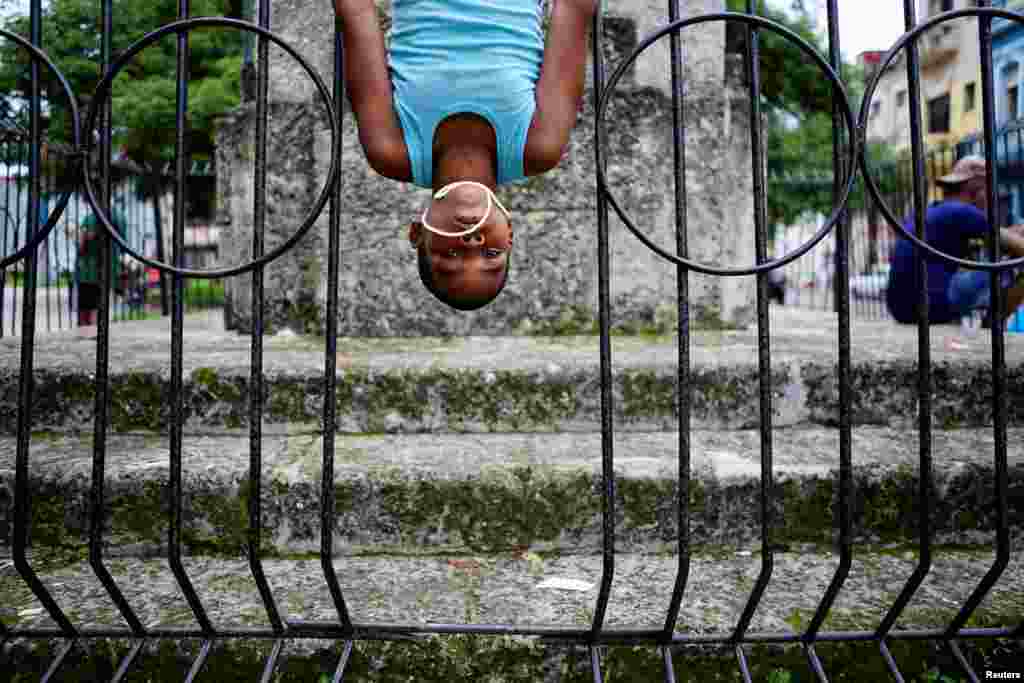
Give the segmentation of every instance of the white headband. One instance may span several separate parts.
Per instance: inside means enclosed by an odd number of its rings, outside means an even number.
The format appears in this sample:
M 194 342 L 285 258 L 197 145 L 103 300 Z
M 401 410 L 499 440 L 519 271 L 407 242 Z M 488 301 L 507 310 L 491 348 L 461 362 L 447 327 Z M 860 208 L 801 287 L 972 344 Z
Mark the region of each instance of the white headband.
M 510 212 L 505 208 L 497 197 L 486 185 L 473 181 L 457 181 L 444 186 L 433 195 L 434 199 L 443 199 L 452 190 L 462 185 L 472 185 L 484 190 L 488 200 L 488 206 L 487 211 L 481 220 L 472 227 L 460 232 L 447 232 L 431 226 L 427 221 L 427 216 L 430 206 L 425 207 L 421 220 L 423 226 L 437 235 L 447 237 L 459 237 L 473 233 L 488 219 L 492 208 L 492 204 L 496 204 L 507 218 L 511 218 Z

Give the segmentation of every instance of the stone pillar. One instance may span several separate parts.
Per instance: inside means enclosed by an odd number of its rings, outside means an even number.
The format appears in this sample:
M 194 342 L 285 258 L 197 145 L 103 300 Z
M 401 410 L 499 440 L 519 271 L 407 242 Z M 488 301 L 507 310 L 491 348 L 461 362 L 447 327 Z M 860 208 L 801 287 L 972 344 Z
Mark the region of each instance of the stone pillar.
M 429 198 L 430 192 L 375 176 L 365 161 L 350 112 L 346 114 L 343 135 L 339 334 L 361 336 L 502 334 L 593 331 L 597 315 L 597 260 L 593 93 L 590 84 L 568 154 L 555 171 L 497 190 L 513 215 L 517 239 L 509 283 L 494 304 L 473 313 L 455 312 L 435 300 L 419 283 L 415 254 L 404 235 Z M 736 98 L 725 84 L 725 26 L 718 22 L 688 29 L 683 35 L 686 48 L 686 88 L 688 235 L 691 257 L 705 263 L 735 266 L 753 263 L 753 209 L 749 136 L 745 98 Z M 675 235 L 671 97 L 667 39 L 644 55 L 623 79 L 609 113 L 609 174 L 617 195 L 641 230 L 674 253 Z M 273 207 L 268 224 L 268 246 L 292 232 L 322 186 L 330 161 L 330 138 L 311 84 L 295 62 L 281 53 L 272 57 L 268 207 Z M 611 213 L 613 325 L 621 329 L 672 329 L 676 306 L 676 268 L 644 245 Z M 322 331 L 326 317 L 327 210 L 297 248 L 268 267 L 267 320 L 272 330 L 287 326 L 303 331 Z M 247 256 L 251 235 L 254 108 L 243 108 L 224 120 L 218 142 L 222 221 L 225 227 L 222 263 L 234 263 Z M 333 76 L 333 15 L 328 6 L 306 0 L 275 2 L 272 29 L 300 50 L 329 83 Z M 741 326 L 751 321 L 754 297 L 753 278 L 716 278 L 690 273 L 691 309 L 695 324 Z M 612 0 L 606 3 L 607 73 L 636 45 L 639 38 L 667 22 L 661 0 Z M 248 330 L 250 276 L 228 283 L 228 327 Z M 687 3 L 687 13 L 721 11 L 722 0 Z M 390 2 L 380 2 L 385 26 Z

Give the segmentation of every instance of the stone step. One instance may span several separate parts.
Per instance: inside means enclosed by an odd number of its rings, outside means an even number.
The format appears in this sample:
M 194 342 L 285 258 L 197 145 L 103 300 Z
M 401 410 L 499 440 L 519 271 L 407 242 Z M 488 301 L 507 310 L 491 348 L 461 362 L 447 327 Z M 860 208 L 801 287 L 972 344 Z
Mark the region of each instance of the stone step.
M 592 625 L 602 573 L 602 556 L 531 553 L 512 554 L 349 557 L 333 562 L 349 612 L 355 625 L 397 624 L 430 630 L 440 624 L 491 624 L 534 629 L 545 626 L 584 631 Z M 411 642 L 358 641 L 346 680 L 404 681 L 414 674 L 417 681 L 592 681 L 586 668 L 576 671 L 566 649 L 543 640 L 509 636 L 416 638 Z M 693 554 L 675 632 L 680 635 L 722 637 L 733 632 L 763 566 L 759 554 L 720 548 Z M 748 629 L 750 634 L 792 634 L 804 632 L 838 566 L 838 555 L 810 547 L 774 554 L 772 575 Z M 856 548 L 850 571 L 822 628 L 826 632 L 874 631 L 917 566 L 917 556 L 910 548 L 883 549 Z M 680 563 L 674 554 L 624 554 L 616 556 L 604 629 L 656 631 L 663 628 Z M 896 630 L 945 628 L 993 563 L 989 550 L 937 548 L 928 574 L 896 623 Z M 268 616 L 245 560 L 191 556 L 183 562 L 207 615 L 217 629 L 268 628 Z M 167 564 L 163 559 L 114 558 L 105 563 L 127 601 L 147 628 L 198 628 Z M 287 622 L 336 626 L 338 617 L 317 558 L 264 560 L 263 569 L 278 610 Z M 85 561 L 41 571 L 40 577 L 74 625 L 123 630 L 124 624 L 107 594 Z M 969 627 L 1016 627 L 1024 610 L 1024 557 L 1017 553 L 969 621 Z M 890 681 L 876 643 L 824 643 L 817 647 L 826 669 L 835 681 Z M 200 680 L 256 680 L 270 651 L 270 641 L 220 640 Z M 0 560 L 0 620 L 16 629 L 53 627 L 53 622 L 8 561 Z M 284 680 L 317 680 L 323 671 L 330 676 L 339 658 L 340 642 L 290 638 L 279 666 Z M 728 650 L 685 648 L 675 654 L 678 681 L 740 680 L 734 655 Z M 658 651 L 649 646 L 614 648 L 603 657 L 607 680 L 661 681 Z M 930 667 L 955 673 L 955 664 L 932 643 L 893 639 L 890 644 L 906 680 L 922 680 Z M 157 680 L 182 680 L 198 643 L 188 641 L 152 649 L 135 668 Z M 801 651 L 747 647 L 756 680 L 767 680 L 776 668 L 812 680 Z M 14 672 L 42 671 L 48 661 L 45 641 L 14 641 L 7 653 Z M 980 641 L 990 654 L 989 666 L 1020 667 L 1021 641 L 1006 641 L 993 663 L 991 641 Z M 81 643 L 112 670 L 125 644 L 100 646 L 86 639 Z M 978 654 L 970 641 L 964 641 L 970 655 Z
M 521 548 L 549 552 L 591 552 L 601 548 L 601 439 L 598 433 L 338 436 L 334 453 L 334 549 L 340 555 L 403 550 L 494 552 Z M 695 431 L 691 433 L 691 543 L 754 547 L 760 542 L 760 451 L 758 431 Z M 183 541 L 188 552 L 236 555 L 247 541 L 249 499 L 249 437 L 238 434 L 186 435 L 183 448 Z M 166 436 L 110 435 L 106 446 L 105 539 L 112 555 L 148 556 L 161 551 L 167 536 L 169 448 Z M 838 432 L 834 429 L 788 429 L 773 431 L 773 544 L 832 543 L 837 502 Z M 675 544 L 678 434 L 625 432 L 614 436 L 616 546 L 623 551 L 657 551 Z M 911 433 L 885 428 L 857 428 L 853 434 L 853 524 L 858 541 L 904 542 L 916 538 L 919 515 L 917 445 Z M 322 437 L 312 430 L 262 439 L 261 509 L 264 551 L 279 555 L 319 551 Z M 74 556 L 85 553 L 93 448 L 92 435 L 47 434 L 32 439 L 28 468 L 32 511 L 31 542 Z M 933 441 L 933 538 L 936 543 L 990 543 L 995 525 L 992 430 L 937 431 Z M 1009 432 L 1009 525 L 1015 538 L 1024 530 L 1024 429 L 1014 428 Z M 15 455 L 15 439 L 0 439 L 0 542 L 11 543 Z
M 445 433 L 599 431 L 601 422 L 599 354 L 597 336 L 512 337 L 340 339 L 338 348 L 337 429 L 343 433 Z M 839 424 L 835 317 L 778 308 L 771 319 L 772 413 L 775 427 Z M 858 323 L 852 333 L 851 418 L 854 424 L 912 428 L 918 416 L 916 330 L 887 323 Z M 759 426 L 758 334 L 751 330 L 695 332 L 691 345 L 692 428 L 700 429 L 747 429 Z M 170 381 L 169 327 L 166 320 L 119 324 L 110 344 L 110 426 L 116 431 L 166 431 L 173 420 Z M 241 428 L 249 425 L 251 339 L 219 330 L 187 329 L 184 359 L 183 418 L 190 429 Z M 618 430 L 653 431 L 678 429 L 676 398 L 678 356 L 675 337 L 613 337 L 613 418 Z M 66 335 L 41 336 L 34 349 L 35 384 L 32 429 L 93 430 L 96 340 Z M 992 422 L 991 341 L 985 334 L 965 340 L 954 327 L 932 329 L 933 424 L 944 429 L 985 426 Z M 286 432 L 290 424 L 314 422 L 322 418 L 324 398 L 324 341 L 316 338 L 278 335 L 264 339 L 264 429 Z M 0 433 L 16 434 L 20 346 L 17 339 L 0 340 Z M 1024 419 L 1024 335 L 1007 335 L 1007 408 L 1011 425 Z

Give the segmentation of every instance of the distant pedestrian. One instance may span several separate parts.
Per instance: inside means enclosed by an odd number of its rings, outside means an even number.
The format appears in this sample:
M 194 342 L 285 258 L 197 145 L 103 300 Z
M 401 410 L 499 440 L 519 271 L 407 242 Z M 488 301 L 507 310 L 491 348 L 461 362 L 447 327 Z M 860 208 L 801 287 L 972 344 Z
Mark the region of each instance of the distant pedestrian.
M 925 241 L 943 253 L 959 258 L 968 258 L 972 256 L 970 243 L 972 239 L 988 237 L 990 230 L 985 211 L 987 207 L 987 168 L 985 159 L 978 156 L 967 156 L 956 162 L 951 173 L 936 180 L 944 192 L 944 199 L 929 206 L 925 215 Z M 934 324 L 954 322 L 978 309 L 987 311 L 990 307 L 991 272 L 965 269 L 924 253 L 927 272 L 929 323 Z M 886 295 L 888 310 L 899 323 L 916 323 L 920 286 L 916 276 L 918 250 L 910 240 L 902 236 L 898 241 L 892 258 Z M 1010 315 L 1024 300 L 1024 281 L 1015 281 L 1012 272 L 1002 272 L 1000 282 L 1006 294 L 1005 315 Z M 1013 257 L 1024 256 L 1024 225 L 999 230 L 1003 251 Z M 904 223 L 909 232 L 915 231 L 915 222 L 912 216 Z
M 97 314 L 100 298 L 103 294 L 100 284 L 99 269 L 103 229 L 95 215 L 91 211 L 79 226 L 77 268 L 76 278 L 78 285 L 78 326 L 92 326 L 97 324 Z M 121 250 L 117 244 L 112 242 L 111 257 L 111 288 L 118 292 L 123 291 Z M 125 218 L 115 207 L 110 213 L 113 224 L 121 236 L 125 236 Z

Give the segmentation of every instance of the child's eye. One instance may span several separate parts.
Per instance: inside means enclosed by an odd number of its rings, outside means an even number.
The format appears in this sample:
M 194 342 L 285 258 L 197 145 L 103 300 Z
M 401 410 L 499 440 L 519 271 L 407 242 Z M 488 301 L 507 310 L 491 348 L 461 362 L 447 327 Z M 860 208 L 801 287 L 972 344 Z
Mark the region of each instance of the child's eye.
M 500 258 L 503 253 L 501 250 L 493 249 L 486 249 L 485 252 L 485 258 L 490 259 L 496 259 Z
M 458 257 L 459 253 L 457 249 L 450 249 L 446 252 L 446 256 L 451 257 Z

